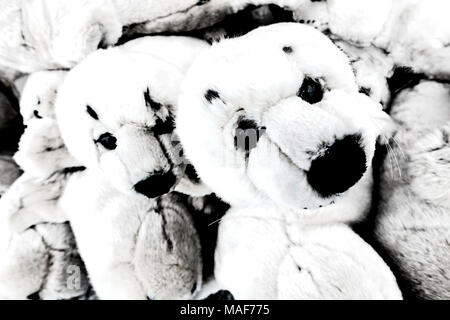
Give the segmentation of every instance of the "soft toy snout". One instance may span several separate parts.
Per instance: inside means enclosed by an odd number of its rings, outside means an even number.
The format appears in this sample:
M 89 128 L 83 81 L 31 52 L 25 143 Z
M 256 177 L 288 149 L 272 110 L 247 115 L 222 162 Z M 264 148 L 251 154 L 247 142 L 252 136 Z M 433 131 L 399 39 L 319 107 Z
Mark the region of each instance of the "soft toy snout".
M 323 154 L 314 159 L 307 174 L 307 180 L 311 187 L 324 197 L 330 196 L 347 191 L 351 187 L 362 177 L 366 170 L 366 156 L 361 143 L 362 135 L 355 134 L 353 135 L 347 135 L 340 139 L 336 139 L 334 143 L 323 151 Z
M 157 172 L 150 175 L 149 177 L 142 180 L 135 184 L 134 188 L 137 192 L 142 194 L 150 198 L 153 198 L 166 193 L 169 192 L 176 182 L 176 176 L 171 172 L 164 173 L 160 172 Z
M 275 164 L 287 170 L 296 171 L 299 176 L 303 176 L 307 189 L 311 189 L 311 197 L 318 199 L 316 205 L 320 207 L 333 202 L 335 198 L 340 196 L 356 184 L 366 172 L 373 157 L 376 140 L 382 129 L 377 118 L 387 117 L 381 110 L 375 111 L 377 105 L 364 97 L 360 93 L 329 89 L 322 94 L 313 93 L 314 89 L 310 87 L 308 98 L 300 95 L 282 100 L 277 104 L 271 106 L 261 114 L 253 117 L 260 120 L 255 122 L 255 127 L 264 129 L 263 133 L 259 129 L 256 141 L 265 142 L 268 147 L 266 152 L 273 152 L 271 165 Z M 252 161 L 263 163 L 266 151 L 262 151 Z M 304 99 L 314 99 L 313 104 Z M 302 86 L 308 81 L 308 77 L 304 79 Z M 251 157 L 247 165 L 251 165 Z M 256 143 L 254 147 L 259 148 Z
M 129 123 L 124 125 L 113 134 L 108 132 L 102 133 L 96 141 L 99 148 L 103 149 L 104 153 L 100 159 L 99 165 L 104 172 L 115 172 L 110 178 L 115 186 L 120 190 L 127 193 L 136 192 L 150 198 L 156 197 L 171 191 L 178 182 L 183 171 L 183 165 L 172 144 L 175 138 L 172 132 L 173 125 L 170 130 L 161 131 L 157 124 L 153 127 L 140 126 L 133 123 Z

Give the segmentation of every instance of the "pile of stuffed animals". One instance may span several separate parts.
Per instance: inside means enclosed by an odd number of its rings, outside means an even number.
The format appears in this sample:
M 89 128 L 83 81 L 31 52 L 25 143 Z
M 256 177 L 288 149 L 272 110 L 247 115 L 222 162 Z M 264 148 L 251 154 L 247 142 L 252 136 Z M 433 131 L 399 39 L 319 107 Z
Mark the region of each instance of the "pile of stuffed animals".
M 446 17 L 450 4 L 445 0 L 329 0 L 325 1 L 241 0 L 146 1 L 142 0 L 12 1 L 0 0 L 0 133 L 0 299 L 428 299 L 450 299 L 450 23 Z

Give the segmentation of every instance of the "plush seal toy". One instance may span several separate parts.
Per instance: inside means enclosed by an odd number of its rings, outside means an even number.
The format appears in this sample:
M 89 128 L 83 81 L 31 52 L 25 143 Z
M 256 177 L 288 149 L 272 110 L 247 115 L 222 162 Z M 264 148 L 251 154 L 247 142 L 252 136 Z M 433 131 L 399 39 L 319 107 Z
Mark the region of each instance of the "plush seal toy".
M 283 23 L 257 29 L 239 38 L 223 40 L 201 55 L 192 66 L 184 80 L 177 116 L 177 129 L 188 159 L 193 163 L 200 177 L 210 188 L 232 206 L 220 223 L 216 257 L 215 273 L 218 284 L 239 299 L 398 299 L 402 297 L 394 277 L 389 268 L 373 249 L 353 232 L 347 224 L 363 218 L 371 202 L 371 163 L 377 138 L 392 123 L 381 107 L 359 91 L 347 57 L 326 37 L 312 28 L 298 24 Z

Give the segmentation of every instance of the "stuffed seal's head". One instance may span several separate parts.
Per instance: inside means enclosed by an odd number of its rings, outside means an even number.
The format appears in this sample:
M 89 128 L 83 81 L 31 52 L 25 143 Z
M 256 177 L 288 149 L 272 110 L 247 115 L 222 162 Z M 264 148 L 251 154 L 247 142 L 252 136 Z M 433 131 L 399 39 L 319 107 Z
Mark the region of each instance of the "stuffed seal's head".
M 177 129 L 187 157 L 194 165 L 203 181 L 219 195 L 232 204 L 237 205 L 267 204 L 298 209 L 319 207 L 331 204 L 359 181 L 370 165 L 374 152 L 376 139 L 390 119 L 379 106 L 359 91 L 347 57 L 324 35 L 310 27 L 292 23 L 283 23 L 259 28 L 239 38 L 223 40 L 199 57 L 189 71 L 183 84 L 178 106 Z
M 184 165 L 177 155 L 180 151 L 174 141 L 174 128 L 173 111 L 178 95 L 182 74 L 176 66 L 150 55 L 136 52 L 125 52 L 117 47 L 109 50 L 99 50 L 91 55 L 69 72 L 66 79 L 59 92 L 56 104 L 56 114 L 62 137 L 72 155 L 84 166 L 90 169 L 96 169 L 110 181 L 117 189 L 126 193 L 137 193 L 153 199 L 172 190 L 180 179 Z
M 40 71 L 32 74 L 28 77 L 24 86 L 20 102 L 20 112 L 26 125 L 36 120 L 51 118 L 55 118 L 54 111 L 54 106 L 58 89 L 67 73 L 67 71 Z

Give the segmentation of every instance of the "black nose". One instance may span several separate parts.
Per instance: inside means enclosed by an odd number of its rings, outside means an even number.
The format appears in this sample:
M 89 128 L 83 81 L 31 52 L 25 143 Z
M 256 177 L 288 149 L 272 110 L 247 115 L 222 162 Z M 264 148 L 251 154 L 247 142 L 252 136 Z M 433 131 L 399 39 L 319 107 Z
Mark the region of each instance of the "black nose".
M 367 168 L 366 163 L 366 156 L 361 144 L 362 136 L 357 135 L 348 135 L 341 139 L 337 140 L 329 147 L 325 150 L 324 154 L 313 160 L 309 171 L 307 174 L 307 179 L 312 188 L 316 190 L 321 196 L 326 197 L 344 192 L 354 185 L 363 175 Z
M 166 173 L 162 173 L 158 172 L 158 173 L 153 174 L 147 178 L 136 183 L 134 187 L 135 191 L 144 195 L 150 198 L 154 198 L 160 196 L 169 192 L 174 185 L 176 181 L 175 175 L 170 172 Z

